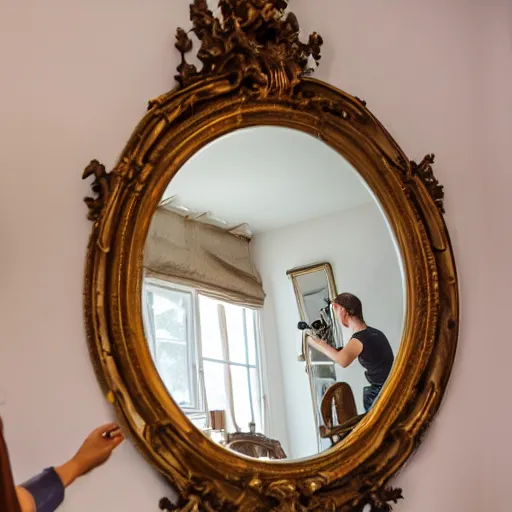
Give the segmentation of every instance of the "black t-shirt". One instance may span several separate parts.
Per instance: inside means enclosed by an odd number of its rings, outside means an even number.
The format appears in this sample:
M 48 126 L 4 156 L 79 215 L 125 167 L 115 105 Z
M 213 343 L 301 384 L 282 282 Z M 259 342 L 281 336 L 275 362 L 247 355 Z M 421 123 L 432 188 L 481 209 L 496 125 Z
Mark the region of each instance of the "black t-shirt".
M 361 353 L 358 357 L 360 363 L 366 371 L 365 376 L 371 385 L 383 386 L 391 370 L 394 360 L 394 356 L 389 342 L 385 335 L 380 331 L 372 327 L 368 327 L 361 331 L 354 333 L 352 337 L 357 339 L 363 344 L 363 349 Z

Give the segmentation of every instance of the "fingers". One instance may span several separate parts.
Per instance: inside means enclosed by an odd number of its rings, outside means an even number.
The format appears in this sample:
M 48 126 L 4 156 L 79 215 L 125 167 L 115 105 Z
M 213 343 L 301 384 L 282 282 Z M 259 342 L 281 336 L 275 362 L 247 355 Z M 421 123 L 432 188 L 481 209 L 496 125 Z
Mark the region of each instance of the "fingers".
M 124 440 L 124 436 L 120 432 L 110 439 L 111 444 L 113 447 L 113 449 L 117 448 Z
M 108 430 L 102 433 L 102 437 L 106 439 L 110 439 L 122 436 L 122 433 L 118 426 L 112 430 Z
M 101 438 L 109 443 L 109 445 L 113 447 L 112 449 L 116 448 L 124 440 L 124 436 L 118 424 L 114 422 L 112 422 L 103 425 L 97 428 L 90 434 L 89 438 L 94 438 L 96 439 L 101 436 Z
M 120 427 L 119 427 L 117 423 L 113 422 L 109 423 L 108 423 L 96 428 L 88 437 L 89 438 L 96 438 L 101 437 L 106 438 L 111 437 L 111 433 L 115 432 L 113 431 L 118 431 Z
M 100 433 L 112 431 L 119 429 L 119 425 L 115 422 L 111 422 L 103 425 L 99 427 L 94 430 L 94 433 Z
M 108 452 L 109 454 L 113 452 L 124 440 L 124 438 L 123 434 L 119 431 L 118 431 L 110 437 L 106 438 L 105 439 L 105 443 L 104 447 Z
M 114 439 L 120 439 L 119 443 L 124 439 L 123 435 L 118 424 L 114 422 L 111 422 L 98 427 L 89 435 L 87 439 L 92 441 L 94 439 L 102 438 L 105 440 L 110 441 Z

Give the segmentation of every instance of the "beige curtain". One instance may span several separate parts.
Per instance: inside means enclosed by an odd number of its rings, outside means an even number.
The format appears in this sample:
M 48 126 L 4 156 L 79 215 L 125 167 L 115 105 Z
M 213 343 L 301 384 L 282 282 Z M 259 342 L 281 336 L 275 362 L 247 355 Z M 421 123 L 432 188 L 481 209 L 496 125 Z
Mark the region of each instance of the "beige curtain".
M 248 307 L 261 308 L 265 297 L 259 275 L 252 263 L 249 248 L 250 241 L 246 238 L 234 235 L 216 226 L 189 219 L 159 207 L 153 218 L 145 248 L 144 263 L 146 274 L 194 287 L 215 298 Z

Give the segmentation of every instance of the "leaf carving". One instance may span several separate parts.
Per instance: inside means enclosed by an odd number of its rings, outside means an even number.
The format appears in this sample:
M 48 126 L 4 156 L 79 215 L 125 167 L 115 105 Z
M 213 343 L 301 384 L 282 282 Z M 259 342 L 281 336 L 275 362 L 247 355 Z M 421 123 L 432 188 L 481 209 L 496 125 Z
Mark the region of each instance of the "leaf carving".
M 208 7 L 206 0 L 195 0 L 190 8 L 190 17 L 193 26 L 192 30 L 201 43 L 196 57 L 202 62 L 202 68 L 199 72 L 194 65 L 187 63 L 185 55 L 192 51 L 193 43 L 187 33 L 181 28 L 177 30 L 175 46 L 181 54 L 181 62 L 177 69 L 176 79 L 182 89 L 202 79 L 217 76 L 226 76 L 230 81 L 242 83 L 244 90 L 260 97 L 267 97 L 271 94 L 282 95 L 291 95 L 302 77 L 312 73 L 313 69 L 310 64 L 310 58 L 318 65 L 321 57 L 320 49 L 323 43 L 321 36 L 316 33 L 310 35 L 307 43 L 301 42 L 299 38 L 300 27 L 296 17 L 292 12 L 285 14 L 288 0 L 221 0 L 219 4 L 221 17 L 216 17 Z

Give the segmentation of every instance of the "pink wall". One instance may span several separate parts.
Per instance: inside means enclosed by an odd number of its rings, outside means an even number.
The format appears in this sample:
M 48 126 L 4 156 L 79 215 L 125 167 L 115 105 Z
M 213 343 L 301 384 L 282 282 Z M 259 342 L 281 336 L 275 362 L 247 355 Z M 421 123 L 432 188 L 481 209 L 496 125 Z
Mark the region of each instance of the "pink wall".
M 2 239 L 0 303 L 0 401 L 17 478 L 24 478 L 45 465 L 61 462 L 93 426 L 111 417 L 98 388 L 86 351 L 81 308 L 82 271 L 89 228 L 81 200 L 89 188 L 80 181 L 81 169 L 94 156 L 111 165 L 145 108 L 146 100 L 170 88 L 177 58 L 172 49 L 174 26 L 187 24 L 187 0 L 74 1 L 66 0 L 0 0 L 0 132 L 1 140 L 0 235 Z M 512 284 L 509 263 L 512 250 L 508 189 L 512 186 L 508 145 L 512 131 L 512 14 L 505 0 L 470 1 L 342 0 L 294 0 L 292 4 L 307 31 L 318 30 L 327 40 L 319 76 L 365 99 L 410 156 L 418 159 L 431 150 L 437 154 L 436 174 L 447 189 L 447 214 L 460 274 L 462 309 L 460 348 L 445 403 L 421 450 L 398 478 L 408 499 L 396 509 L 409 512 L 509 510 L 508 486 L 511 412 L 507 378 L 512 353 L 510 336 L 503 324 L 508 319 Z M 153 510 L 165 487 L 127 442 L 108 466 L 73 486 L 64 511 L 121 510 L 128 511 Z

